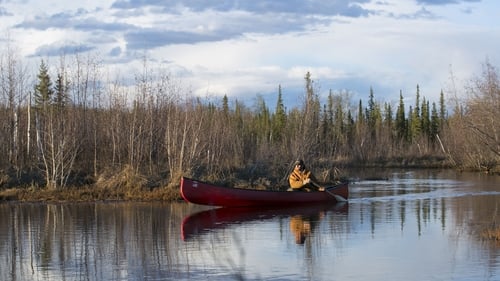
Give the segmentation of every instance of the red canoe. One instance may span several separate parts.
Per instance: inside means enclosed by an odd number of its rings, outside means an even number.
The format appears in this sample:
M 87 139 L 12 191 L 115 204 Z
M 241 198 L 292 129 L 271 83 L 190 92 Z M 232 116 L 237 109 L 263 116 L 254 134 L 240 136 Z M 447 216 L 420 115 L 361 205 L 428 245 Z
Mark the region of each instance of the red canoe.
M 332 203 L 346 201 L 348 197 L 348 184 L 345 182 L 337 185 L 326 187 L 325 191 L 303 192 L 272 191 L 264 190 L 245 189 L 219 186 L 183 177 L 181 180 L 181 184 L 180 188 L 181 194 L 185 201 L 192 203 L 211 206 L 232 207 L 271 206 L 292 206 L 315 203 Z

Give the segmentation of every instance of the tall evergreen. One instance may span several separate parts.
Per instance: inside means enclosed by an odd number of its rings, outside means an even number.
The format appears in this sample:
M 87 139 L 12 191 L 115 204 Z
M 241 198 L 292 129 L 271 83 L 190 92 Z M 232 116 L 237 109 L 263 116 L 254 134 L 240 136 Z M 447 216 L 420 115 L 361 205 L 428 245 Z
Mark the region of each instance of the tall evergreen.
M 52 103 L 53 94 L 52 83 L 50 77 L 48 73 L 48 68 L 44 61 L 42 60 L 39 68 L 39 72 L 37 76 L 39 82 L 35 85 L 34 98 L 35 107 L 42 111 L 46 111 L 48 106 Z
M 358 112 L 357 123 L 359 124 L 363 124 L 365 119 L 365 115 L 363 113 L 363 108 L 362 101 L 360 98 L 358 106 Z
M 433 102 L 432 107 L 430 125 L 430 133 L 429 131 L 430 137 L 428 138 L 432 141 L 430 142 L 434 142 L 436 138 L 439 133 L 440 125 L 440 119 L 438 113 L 437 106 L 436 108 L 436 103 Z
M 442 90 L 441 90 L 440 94 L 439 105 L 439 118 L 440 126 L 443 126 L 447 117 L 446 114 L 446 107 L 445 103 L 444 94 Z
M 424 136 L 429 136 L 430 134 L 430 118 L 429 105 L 428 100 L 427 102 L 424 96 L 421 107 L 421 116 L 420 120 L 421 126 L 421 132 L 426 135 Z
M 69 88 L 62 74 L 58 74 L 57 77 L 56 84 L 54 90 L 55 90 L 54 103 L 58 110 L 61 110 L 67 106 L 70 101 L 69 94 L 68 95 Z
M 278 90 L 278 96 L 276 105 L 274 113 L 272 120 L 273 137 L 275 141 L 279 141 L 282 139 L 286 126 L 286 112 L 282 97 L 282 90 L 281 85 L 279 85 Z
M 391 140 L 393 137 L 393 131 L 394 127 L 393 120 L 393 115 L 392 108 L 391 104 L 386 102 L 385 104 L 384 102 L 384 116 L 383 121 L 386 127 L 388 132 L 389 132 Z
M 417 83 L 416 89 L 416 93 L 415 106 L 413 111 L 414 111 L 413 113 L 416 118 L 420 118 L 420 89 L 418 84 Z
M 227 118 L 229 115 L 229 104 L 227 95 L 224 95 L 223 98 L 222 103 L 223 115 Z
M 395 123 L 396 121 L 396 132 L 399 139 L 403 139 L 406 137 L 407 133 L 406 121 L 405 110 L 405 106 L 403 98 L 402 91 L 400 91 L 400 95 L 399 104 L 397 109 L 396 118 Z
M 417 83 L 416 96 L 415 107 L 412 108 L 411 116 L 409 116 L 409 118 L 411 117 L 410 128 L 409 126 L 410 132 L 410 140 L 414 140 L 420 136 L 422 132 L 421 124 L 422 124 L 421 120 L 420 99 L 420 93 L 419 86 Z
M 415 115 L 414 110 L 412 106 L 409 107 L 407 122 L 406 120 L 406 127 L 407 129 L 406 134 L 407 132 L 406 138 L 410 143 L 414 141 L 415 137 L 414 131 L 415 125 L 414 123 L 420 123 L 420 120 L 418 119 L 415 120 Z
M 372 136 L 375 132 L 375 128 L 377 116 L 376 109 L 376 102 L 375 102 L 373 89 L 371 86 L 369 95 L 368 106 L 366 115 L 367 121 L 369 127 L 372 132 Z
M 260 138 L 259 141 L 266 141 L 271 135 L 271 125 L 270 127 L 271 122 L 270 113 L 265 101 L 262 96 L 258 96 L 257 99 L 256 110 L 254 119 L 255 119 L 254 125 L 256 129 L 257 134 Z

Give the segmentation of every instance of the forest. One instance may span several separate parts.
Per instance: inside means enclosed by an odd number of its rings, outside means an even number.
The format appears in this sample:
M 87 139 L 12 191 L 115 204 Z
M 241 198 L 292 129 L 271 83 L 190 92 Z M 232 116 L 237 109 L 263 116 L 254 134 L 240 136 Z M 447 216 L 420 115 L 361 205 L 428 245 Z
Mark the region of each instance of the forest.
M 234 184 L 241 181 L 255 185 L 273 185 L 282 183 L 295 159 L 303 158 L 319 179 L 326 182 L 342 176 L 340 172 L 344 167 L 386 167 L 449 168 L 498 173 L 500 160 L 500 86 L 497 69 L 487 61 L 482 64 L 482 72 L 471 78 L 464 89 L 441 90 L 439 102 L 431 102 L 420 92 L 419 85 L 415 85 L 415 93 L 399 93 L 399 104 L 378 101 L 374 89 L 367 89 L 366 102 L 352 100 L 350 91 L 331 91 L 321 97 L 312 73 L 304 73 L 304 88 L 300 105 L 288 109 L 283 102 L 283 91 L 280 85 L 276 85 L 277 104 L 268 105 L 263 97 L 256 95 L 255 104 L 249 105 L 227 97 L 195 97 L 181 81 L 164 70 L 151 68 L 146 60 L 132 83 L 106 77 L 104 67 L 97 56 L 77 54 L 69 57 L 63 56 L 53 66 L 41 59 L 38 69 L 30 69 L 11 50 L 0 54 L 0 156 L 0 189 L 19 188 L 34 190 L 66 190 L 91 186 L 105 190 L 177 189 L 181 176 Z

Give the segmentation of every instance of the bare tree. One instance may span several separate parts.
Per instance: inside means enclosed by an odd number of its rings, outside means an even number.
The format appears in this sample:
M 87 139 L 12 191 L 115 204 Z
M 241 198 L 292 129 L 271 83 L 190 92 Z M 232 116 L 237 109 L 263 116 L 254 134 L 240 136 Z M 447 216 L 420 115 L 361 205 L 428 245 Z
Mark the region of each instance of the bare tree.
M 35 101 L 36 115 L 35 120 L 37 145 L 39 156 L 41 160 L 47 188 L 52 189 L 62 188 L 66 187 L 69 176 L 71 175 L 74 163 L 80 148 L 80 144 L 77 132 L 76 118 L 72 118 L 73 108 L 69 108 L 68 92 L 68 88 L 65 77 L 63 73 L 58 73 L 55 87 L 54 88 L 46 65 L 42 60 L 38 77 L 38 82 L 35 87 Z
M 465 168 L 473 168 L 479 170 L 491 170 L 500 163 L 500 121 L 498 117 L 498 112 L 500 112 L 500 82 L 498 76 L 498 70 L 487 61 L 483 64 L 483 71 L 481 75 L 472 79 L 467 86 L 463 95 L 456 94 L 454 98 L 455 105 L 453 114 L 449 118 L 448 126 L 445 131 L 444 140 L 444 146 L 449 147 L 450 155 L 457 164 Z
M 9 40 L 6 46 L 6 50 L 4 55 L 0 55 L 0 91 L 3 102 L 5 117 L 0 119 L 5 123 L 2 125 L 4 134 L 2 135 L 4 146 L 7 150 L 4 154 L 8 156 L 2 159 L 8 160 L 8 165 L 10 165 L 18 171 L 24 169 L 24 165 L 29 162 L 29 136 L 24 135 L 22 128 L 27 128 L 22 121 L 26 121 L 26 117 L 22 115 L 26 114 L 27 89 L 26 91 L 27 81 L 27 72 L 25 67 L 22 63 L 20 58 L 16 53 Z
M 468 94 L 468 98 L 464 121 L 465 126 L 469 134 L 468 140 L 470 140 L 469 144 L 470 152 L 475 151 L 476 159 L 474 160 L 480 168 L 489 170 L 500 162 L 500 118 L 497 117 L 500 110 L 500 81 L 498 75 L 498 71 L 487 61 L 483 67 L 483 72 L 481 77 L 473 80 L 470 86 L 467 90 Z

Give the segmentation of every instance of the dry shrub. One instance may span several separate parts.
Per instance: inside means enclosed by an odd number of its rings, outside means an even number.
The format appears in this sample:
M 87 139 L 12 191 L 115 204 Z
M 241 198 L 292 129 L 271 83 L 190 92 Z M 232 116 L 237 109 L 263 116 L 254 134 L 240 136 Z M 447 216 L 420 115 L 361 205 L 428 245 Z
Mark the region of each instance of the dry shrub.
M 99 177 L 96 183 L 97 188 L 116 190 L 123 190 L 129 192 L 134 192 L 140 190 L 147 185 L 147 179 L 137 171 L 130 166 L 131 165 L 126 165 L 122 170 L 118 172 L 111 170 L 104 171 Z
M 150 201 L 158 200 L 163 201 L 172 201 L 181 199 L 180 193 L 178 188 L 174 188 L 166 187 L 167 188 L 162 188 L 154 189 L 153 191 L 143 194 L 143 200 Z
M 19 191 L 19 189 L 11 188 L 12 189 L 8 189 L 1 191 L 0 192 L 0 201 L 6 201 L 17 200 Z
M 2 185 L 7 185 L 10 179 L 9 175 L 3 171 L 0 171 L 0 187 L 4 186 Z

